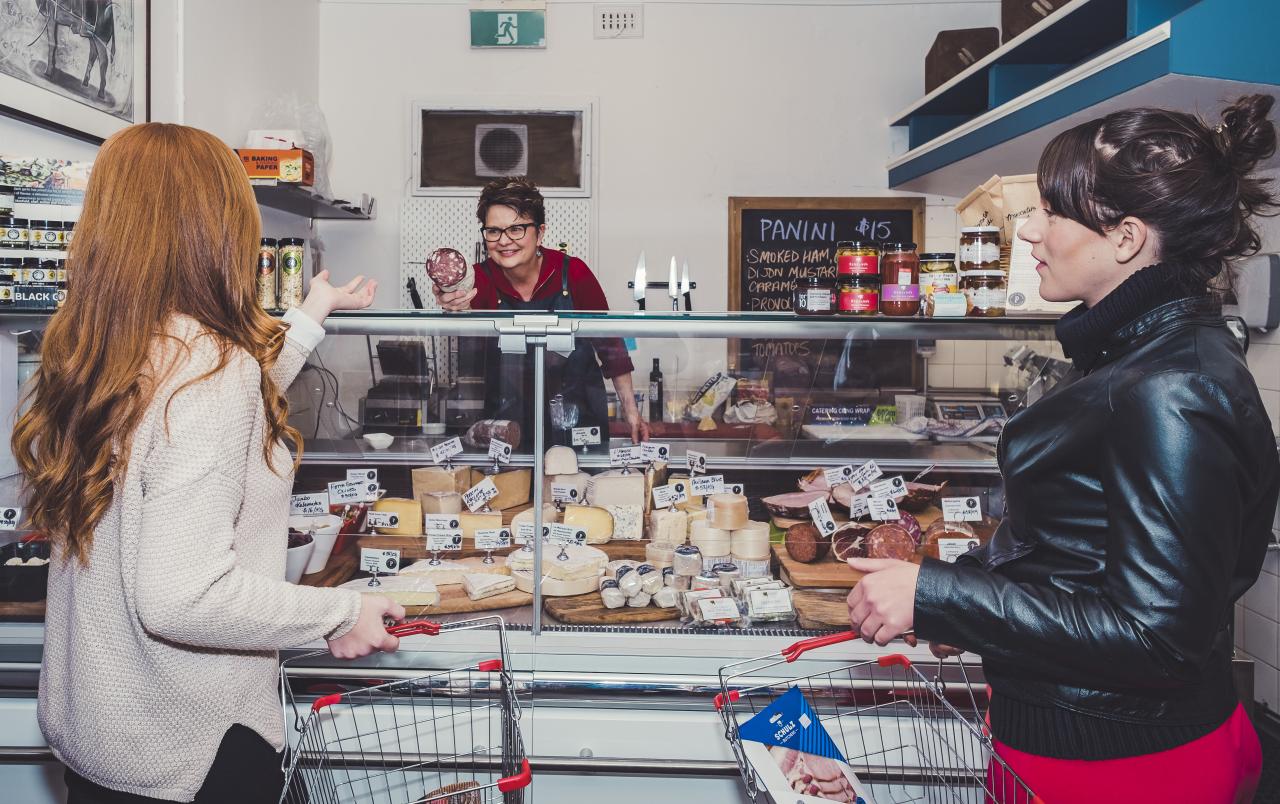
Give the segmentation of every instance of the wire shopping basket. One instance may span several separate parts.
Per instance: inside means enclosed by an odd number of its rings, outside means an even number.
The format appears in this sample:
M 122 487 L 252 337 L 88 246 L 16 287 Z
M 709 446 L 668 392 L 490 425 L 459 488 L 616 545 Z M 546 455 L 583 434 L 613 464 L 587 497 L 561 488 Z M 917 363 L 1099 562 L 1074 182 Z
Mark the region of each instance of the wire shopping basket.
M 423 620 L 390 626 L 387 632 L 399 637 L 491 629 L 498 637 L 498 657 L 457 669 L 436 670 L 413 678 L 393 680 L 372 676 L 355 680 L 360 689 L 317 697 L 303 717 L 292 692 L 290 664 L 325 652 L 312 653 L 281 663 L 282 696 L 291 705 L 300 737 L 288 761 L 282 804 L 523 804 L 531 773 L 520 731 L 521 710 L 514 688 L 504 621 L 495 615 L 443 625 Z
M 786 755 L 786 749 L 747 750 L 738 727 L 792 687 L 799 687 L 827 731 L 876 804 L 912 802 L 959 802 L 965 804 L 1044 804 L 995 753 L 979 702 L 963 662 L 944 663 L 955 671 L 956 680 L 942 681 L 942 662 L 932 680 L 901 653 L 797 677 L 784 670 L 809 650 L 858 638 L 852 631 L 800 641 L 777 653 L 724 666 L 719 673 L 721 692 L 714 697 L 750 800 L 789 804 L 800 799 L 791 793 L 815 795 L 821 792 L 805 765 Z M 864 801 L 838 784 L 835 801 Z M 765 779 L 785 780 L 791 790 L 766 790 Z M 758 767 L 763 761 L 774 761 L 780 768 Z

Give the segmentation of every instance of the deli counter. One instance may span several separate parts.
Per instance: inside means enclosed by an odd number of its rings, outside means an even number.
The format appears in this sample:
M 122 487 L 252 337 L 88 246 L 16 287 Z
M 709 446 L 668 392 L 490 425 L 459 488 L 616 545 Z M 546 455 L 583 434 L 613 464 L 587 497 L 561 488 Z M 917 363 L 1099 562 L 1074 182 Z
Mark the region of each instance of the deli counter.
M 416 615 L 447 623 L 498 613 L 505 622 L 515 684 L 523 702 L 524 741 L 535 770 L 534 798 L 559 802 L 595 801 L 625 776 L 644 776 L 644 797 L 666 793 L 717 801 L 742 800 L 742 779 L 714 701 L 729 666 L 849 628 L 845 597 L 858 578 L 842 559 L 854 556 L 950 559 L 990 537 L 1004 510 L 996 453 L 1003 420 L 1049 387 L 1064 367 L 1052 357 L 1053 317 L 848 320 L 745 313 L 457 314 L 364 311 L 331 316 L 327 337 L 289 390 L 291 421 L 305 437 L 291 511 L 290 571 L 299 583 L 353 588 L 394 596 Z M 0 674 L 6 695 L 1 773 L 15 785 L 56 786 L 34 717 L 43 601 L 0 601 Z M 487 631 L 405 639 L 400 652 L 351 663 L 315 655 L 299 663 L 290 685 L 300 697 L 369 676 L 410 677 L 424 668 L 461 666 L 491 649 Z M 565 355 L 618 338 L 631 354 L 638 407 L 649 420 L 649 444 L 634 447 L 611 385 L 605 423 L 593 427 L 563 392 Z M 985 389 L 948 389 L 929 377 L 939 343 L 989 341 L 1005 363 Z M 788 678 L 812 678 L 893 652 L 934 667 L 925 646 L 881 648 L 854 640 L 813 652 L 765 680 L 785 691 Z M 41 315 L 0 316 L 0 364 L 29 368 L 38 357 Z M 529 412 L 524 422 L 490 419 L 496 361 L 526 369 Z M 18 483 L 9 477 L 0 504 L 20 507 Z M 940 678 L 981 678 L 952 664 L 935 669 Z

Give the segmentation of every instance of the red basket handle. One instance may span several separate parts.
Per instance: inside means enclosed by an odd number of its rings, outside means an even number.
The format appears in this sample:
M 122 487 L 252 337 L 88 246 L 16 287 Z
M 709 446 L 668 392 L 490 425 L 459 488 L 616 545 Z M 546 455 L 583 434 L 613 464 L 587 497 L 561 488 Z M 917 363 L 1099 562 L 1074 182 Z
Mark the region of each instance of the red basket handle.
M 386 627 L 387 633 L 393 636 L 402 637 L 417 635 L 428 635 L 433 636 L 440 634 L 441 624 L 427 620 L 412 620 Z
M 527 759 L 522 759 L 522 768 L 520 773 L 509 777 L 500 778 L 496 784 L 500 792 L 506 793 L 525 788 L 531 783 L 531 770 L 529 761 Z
M 858 634 L 851 630 L 823 636 L 807 639 L 793 644 L 781 651 L 781 656 L 789 663 L 794 662 L 809 650 L 845 642 L 858 638 Z

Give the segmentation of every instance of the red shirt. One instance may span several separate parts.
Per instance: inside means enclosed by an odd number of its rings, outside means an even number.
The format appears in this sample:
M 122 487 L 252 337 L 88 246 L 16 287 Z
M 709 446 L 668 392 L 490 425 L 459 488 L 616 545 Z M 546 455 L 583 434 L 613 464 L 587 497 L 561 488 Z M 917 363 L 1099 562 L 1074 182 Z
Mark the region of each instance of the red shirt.
M 574 311 L 607 312 L 609 308 L 605 293 L 593 273 L 583 261 L 575 257 L 568 257 L 568 283 Z M 510 283 L 502 269 L 491 263 L 475 265 L 475 283 L 476 293 L 471 302 L 471 310 L 497 310 L 498 292 L 514 299 L 521 298 Z M 634 372 L 634 365 L 622 340 L 618 338 L 590 340 L 602 365 L 604 376 L 610 378 Z M 540 274 L 530 301 L 548 300 L 561 291 L 560 269 L 564 255 L 559 250 L 543 248 L 544 257 Z

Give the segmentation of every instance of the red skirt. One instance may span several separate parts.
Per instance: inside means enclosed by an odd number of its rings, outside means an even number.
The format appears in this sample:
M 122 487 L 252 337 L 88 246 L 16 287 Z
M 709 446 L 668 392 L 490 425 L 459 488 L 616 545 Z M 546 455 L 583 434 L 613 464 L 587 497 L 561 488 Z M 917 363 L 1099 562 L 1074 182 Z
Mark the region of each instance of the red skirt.
M 1145 802 L 1164 804 L 1245 804 L 1252 801 L 1261 774 L 1262 756 L 1258 736 L 1242 705 L 1222 726 L 1194 741 L 1163 752 L 1120 759 L 1096 761 L 1056 759 L 1024 753 L 995 741 L 996 752 L 1036 795 L 1034 800 L 1046 804 L 1141 804 Z M 993 763 L 988 772 L 989 804 L 1030 804 L 1023 795 L 1013 793 L 1015 788 L 1001 767 Z

